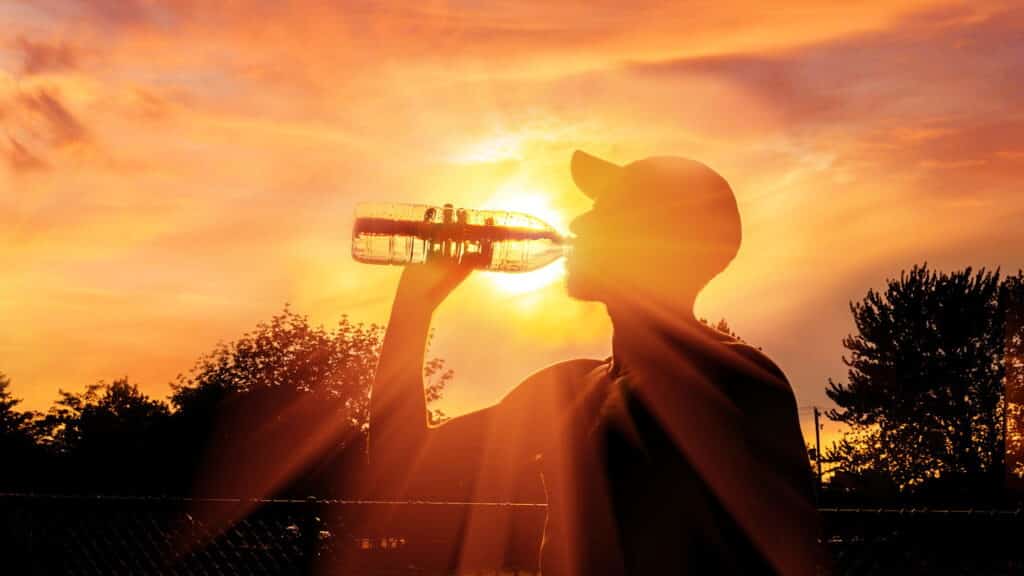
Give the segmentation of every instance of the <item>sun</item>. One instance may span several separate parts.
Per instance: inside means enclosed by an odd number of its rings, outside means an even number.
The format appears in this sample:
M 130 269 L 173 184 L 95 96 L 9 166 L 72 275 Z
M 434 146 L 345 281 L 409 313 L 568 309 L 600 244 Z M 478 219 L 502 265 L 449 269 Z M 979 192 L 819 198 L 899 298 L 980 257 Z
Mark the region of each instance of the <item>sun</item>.
M 501 187 L 482 207 L 483 209 L 505 210 L 529 214 L 539 218 L 551 225 L 562 234 L 567 231 L 562 213 L 552 207 L 548 196 L 541 192 L 532 190 L 517 182 L 512 182 Z M 502 292 L 513 295 L 534 292 L 561 280 L 565 274 L 564 262 L 561 260 L 537 270 L 520 273 L 511 273 L 489 272 L 484 275 Z

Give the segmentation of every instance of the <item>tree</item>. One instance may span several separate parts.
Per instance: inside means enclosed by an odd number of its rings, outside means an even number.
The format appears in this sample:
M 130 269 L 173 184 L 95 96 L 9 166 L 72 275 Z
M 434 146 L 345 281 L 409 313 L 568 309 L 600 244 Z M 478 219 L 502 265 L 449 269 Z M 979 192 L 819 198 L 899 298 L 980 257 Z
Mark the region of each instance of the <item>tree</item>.
M 330 331 L 321 326 L 311 326 L 307 317 L 293 312 L 286 306 L 284 311 L 233 342 L 219 345 L 213 352 L 201 358 L 188 375 L 179 376 L 171 397 L 179 455 L 183 462 L 182 470 L 199 470 L 196 489 L 207 494 L 261 496 L 273 494 L 324 494 L 342 489 L 346 474 L 361 463 L 368 424 L 369 398 L 383 331 L 379 326 L 352 323 L 346 316 Z M 441 359 L 430 359 L 425 366 L 428 402 L 439 399 L 452 374 Z M 229 476 L 218 472 L 227 469 L 236 471 Z M 434 420 L 444 417 L 434 410 Z
M 0 475 L 0 489 L 8 490 L 24 488 L 29 484 L 38 463 L 38 453 L 33 422 L 35 414 L 29 411 L 21 411 L 17 409 L 21 401 L 13 396 L 9 389 L 11 380 L 4 374 L 0 372 L 0 450 L 6 470 L 5 474 Z
M 158 484 L 162 476 L 164 430 L 169 412 L 166 404 L 150 398 L 124 377 L 109 383 L 101 382 L 88 386 L 83 392 L 73 393 L 61 390 L 60 397 L 41 420 L 42 440 L 63 462 L 65 481 L 71 482 L 64 487 L 76 491 L 93 491 L 144 492 Z
M 0 488 L 74 492 L 195 493 L 229 496 L 308 495 L 340 495 L 348 478 L 362 465 L 368 422 L 369 395 L 383 332 L 380 326 L 356 324 L 343 317 L 332 331 L 310 325 L 308 319 L 284 307 L 284 311 L 240 337 L 201 357 L 188 375 L 180 375 L 172 386 L 170 405 L 148 397 L 125 378 L 94 384 L 79 392 L 59 391 L 60 397 L 44 415 L 17 411 L 18 400 L 9 393 L 9 380 L 0 373 L 0 452 L 8 472 L 0 476 Z M 439 399 L 453 374 L 441 359 L 431 358 L 424 367 L 428 403 Z M 435 423 L 445 418 L 438 409 L 429 414 Z
M 9 389 L 10 385 L 10 380 L 4 373 L 0 372 L 0 440 L 6 448 L 8 443 L 15 442 L 31 441 L 32 434 L 31 423 L 33 416 L 32 412 L 23 412 L 16 409 L 21 400 L 13 396 Z
M 365 431 L 368 424 L 368 399 L 379 352 L 383 330 L 379 325 L 354 324 L 344 315 L 334 330 L 329 332 L 322 326 L 312 327 L 305 316 L 294 313 L 286 306 L 284 311 L 232 343 L 220 344 L 213 352 L 200 358 L 188 376 L 180 375 L 173 386 L 171 401 L 177 411 L 185 411 L 207 405 L 202 399 L 206 395 L 221 396 L 227 393 L 253 393 L 262 390 L 285 390 L 296 393 L 306 393 L 322 396 L 324 400 L 340 402 L 345 412 L 343 417 L 351 426 Z M 428 384 L 426 391 L 428 402 L 441 399 L 444 387 L 452 377 L 443 360 L 433 357 L 426 363 L 425 374 Z M 435 418 L 443 418 L 443 414 L 435 411 Z
M 50 409 L 44 419 L 48 432 L 46 441 L 59 451 L 69 453 L 82 450 L 105 449 L 123 444 L 136 445 L 157 425 L 159 419 L 169 414 L 166 403 L 151 399 L 125 378 L 120 378 L 108 384 L 102 381 L 87 387 L 84 392 L 76 393 L 59 390 L 60 397 Z
M 1009 330 L 1006 320 L 1015 296 L 1021 295 L 1022 274 L 1005 278 L 983 269 L 975 273 L 969 268 L 948 274 L 932 272 L 924 264 L 887 281 L 885 291 L 870 290 L 862 301 L 849 304 L 858 332 L 842 340 L 850 356 L 843 359 L 848 368 L 848 384 L 829 380 L 827 394 L 839 407 L 828 412 L 829 419 L 850 425 L 851 431 L 826 454 L 845 474 L 882 475 L 905 491 L 947 486 L 985 485 L 998 486 L 1003 480 L 1006 401 L 1004 390 L 1008 352 L 1021 335 Z

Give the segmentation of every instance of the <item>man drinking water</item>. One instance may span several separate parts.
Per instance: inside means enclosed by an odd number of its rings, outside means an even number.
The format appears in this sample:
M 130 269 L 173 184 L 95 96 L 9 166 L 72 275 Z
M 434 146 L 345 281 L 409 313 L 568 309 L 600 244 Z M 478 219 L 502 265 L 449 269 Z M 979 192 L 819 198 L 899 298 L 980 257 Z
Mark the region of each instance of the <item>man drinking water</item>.
M 619 166 L 578 151 L 571 160 L 571 175 L 581 191 L 594 199 L 593 208 L 573 221 L 574 249 L 566 264 L 568 294 L 577 299 L 604 302 L 613 325 L 612 356 L 606 360 L 573 359 L 539 370 L 516 387 L 496 405 L 431 427 L 428 423 L 422 376 L 424 355 L 432 312 L 469 274 L 469 268 L 442 261 L 406 267 L 398 288 L 371 395 L 369 455 L 372 483 L 379 497 L 503 501 L 545 498 L 548 506 L 539 566 L 545 576 L 611 574 L 813 574 L 817 559 L 816 524 L 810 468 L 800 432 L 794 395 L 782 371 L 758 350 L 697 321 L 692 310 L 699 291 L 728 265 L 740 247 L 741 225 L 735 198 L 726 180 L 701 163 L 677 157 L 654 157 Z M 463 535 L 463 557 L 505 555 L 511 533 L 508 527 L 474 523 L 470 517 Z

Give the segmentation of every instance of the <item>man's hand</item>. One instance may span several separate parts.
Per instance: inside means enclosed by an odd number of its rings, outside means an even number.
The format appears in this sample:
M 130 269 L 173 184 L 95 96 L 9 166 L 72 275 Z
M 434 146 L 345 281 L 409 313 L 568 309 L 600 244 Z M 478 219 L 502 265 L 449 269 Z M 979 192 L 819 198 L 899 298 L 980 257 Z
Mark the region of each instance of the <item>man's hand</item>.
M 439 258 L 427 263 L 406 266 L 402 274 L 396 296 L 396 304 L 403 307 L 426 308 L 432 312 L 446 299 L 449 294 L 467 278 L 473 268 L 447 259 Z

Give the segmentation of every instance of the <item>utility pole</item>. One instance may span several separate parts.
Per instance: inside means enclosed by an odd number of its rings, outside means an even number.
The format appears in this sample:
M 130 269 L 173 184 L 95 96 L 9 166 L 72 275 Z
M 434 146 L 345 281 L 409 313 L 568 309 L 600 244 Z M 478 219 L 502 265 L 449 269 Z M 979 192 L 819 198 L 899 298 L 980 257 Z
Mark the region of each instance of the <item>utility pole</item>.
M 820 413 L 817 406 L 813 406 L 813 411 L 815 431 L 815 448 L 817 471 L 817 485 L 820 492 L 822 482 L 822 468 L 821 461 L 822 457 L 820 445 L 820 426 L 819 421 Z

